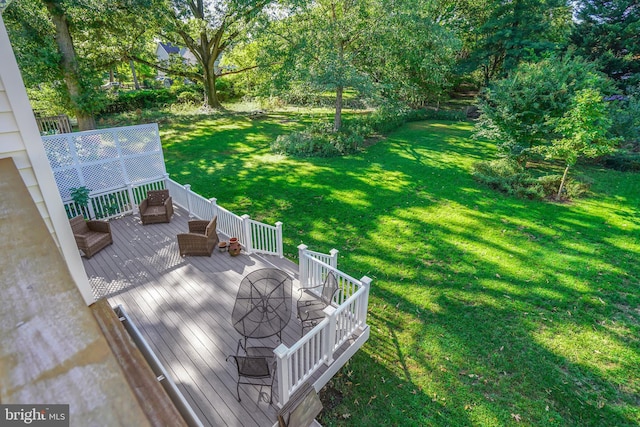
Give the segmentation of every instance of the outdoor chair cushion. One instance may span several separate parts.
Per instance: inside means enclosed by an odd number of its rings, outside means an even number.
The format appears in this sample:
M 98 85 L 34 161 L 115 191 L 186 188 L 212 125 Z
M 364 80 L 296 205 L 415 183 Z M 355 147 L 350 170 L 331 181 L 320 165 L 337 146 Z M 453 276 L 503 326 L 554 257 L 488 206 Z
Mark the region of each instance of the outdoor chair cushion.
M 164 189 L 165 190 L 149 190 L 147 193 L 147 198 L 142 201 L 139 206 L 140 216 L 143 225 L 158 223 L 165 223 L 170 222 L 173 212 L 172 198 L 171 197 L 168 190 Z

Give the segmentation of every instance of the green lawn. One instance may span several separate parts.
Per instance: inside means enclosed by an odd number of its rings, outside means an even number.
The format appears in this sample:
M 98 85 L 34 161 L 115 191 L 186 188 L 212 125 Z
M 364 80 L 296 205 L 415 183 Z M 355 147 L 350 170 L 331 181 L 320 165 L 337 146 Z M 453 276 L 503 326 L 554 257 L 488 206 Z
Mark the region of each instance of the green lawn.
M 371 326 L 371 339 L 332 382 L 321 421 L 324 425 L 485 426 L 526 425 L 624 426 L 640 424 L 640 175 L 592 168 L 580 170 L 594 180 L 592 197 L 569 204 L 546 203 L 509 198 L 482 187 L 470 178 L 471 163 L 494 156 L 495 145 L 470 139 L 471 123 L 421 122 L 409 124 L 356 156 L 327 159 L 290 159 L 269 153 L 269 140 L 300 125 L 295 111 L 253 120 L 243 115 L 177 122 L 161 127 L 167 168 L 172 177 L 233 211 L 269 223 L 284 221 L 285 254 L 296 260 L 297 244 L 306 243 L 311 249 L 327 252 L 334 247 L 340 250 L 339 267 L 351 275 L 373 277 L 368 321 Z

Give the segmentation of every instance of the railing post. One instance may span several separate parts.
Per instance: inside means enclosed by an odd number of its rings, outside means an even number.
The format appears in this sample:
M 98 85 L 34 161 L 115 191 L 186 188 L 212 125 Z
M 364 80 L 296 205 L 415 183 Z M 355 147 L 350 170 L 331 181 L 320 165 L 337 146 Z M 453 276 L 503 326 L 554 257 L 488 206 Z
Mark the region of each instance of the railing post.
M 168 189 L 169 174 L 165 172 L 163 175 L 164 187 L 164 189 Z
M 362 297 L 360 307 L 359 306 L 360 312 L 358 318 L 362 323 L 363 328 L 366 324 L 368 307 L 368 301 L 371 283 L 372 279 L 367 276 L 363 276 L 360 280 L 365 290 Z
M 336 249 L 334 248 L 330 250 L 330 263 L 329 263 L 332 267 L 337 269 L 338 253 L 340 252 Z
M 299 255 L 299 277 L 300 287 L 303 288 L 308 287 L 308 265 L 306 253 L 308 246 L 303 244 L 298 245 Z
M 210 198 L 209 201 L 210 201 L 212 214 L 211 217 L 212 218 L 218 214 L 217 199 L 215 198 Z M 220 220 L 218 217 L 218 221 Z
M 328 321 L 327 336 L 325 342 L 325 364 L 328 366 L 332 364 L 334 360 L 333 355 L 333 351 L 336 340 L 336 333 L 337 321 L 336 308 L 330 305 L 323 310 L 325 314 Z
M 284 258 L 283 247 L 283 240 L 282 227 L 283 223 L 279 221 L 275 223 L 276 231 L 276 250 L 278 254 L 279 258 Z
M 127 193 L 129 198 L 131 211 L 133 212 L 137 208 L 137 204 L 135 200 L 135 197 L 132 183 L 128 182 L 126 183 Z
M 245 253 L 250 254 L 252 251 L 252 230 L 250 218 L 249 214 L 245 214 L 241 216 L 243 224 L 243 231 L 246 242 L 243 242 L 245 247 Z
M 95 212 L 93 208 L 93 198 L 90 194 L 89 196 L 89 200 L 87 205 L 89 220 L 95 219 L 97 218 Z
M 185 184 L 184 186 L 185 192 L 186 190 L 187 207 L 189 218 L 193 217 L 192 211 L 192 207 L 191 194 L 192 193 L 190 184 Z
M 281 343 L 278 347 L 274 349 L 274 352 L 276 359 L 277 366 L 276 371 L 278 382 L 278 390 L 279 404 L 281 407 L 290 399 L 289 390 L 289 360 L 287 357 L 288 351 L 288 347 Z

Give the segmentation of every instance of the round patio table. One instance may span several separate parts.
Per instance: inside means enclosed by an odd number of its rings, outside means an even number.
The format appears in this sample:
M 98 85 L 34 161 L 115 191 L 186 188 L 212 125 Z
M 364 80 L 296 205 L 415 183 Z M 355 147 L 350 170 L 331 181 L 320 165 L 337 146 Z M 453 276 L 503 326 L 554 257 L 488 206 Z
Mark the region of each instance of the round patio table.
M 281 270 L 273 268 L 264 268 L 249 273 L 241 281 L 232 313 L 232 323 L 234 327 L 245 339 L 250 338 L 264 338 L 277 335 L 281 341 L 281 333 L 288 323 L 291 317 L 292 295 L 292 279 L 288 274 Z

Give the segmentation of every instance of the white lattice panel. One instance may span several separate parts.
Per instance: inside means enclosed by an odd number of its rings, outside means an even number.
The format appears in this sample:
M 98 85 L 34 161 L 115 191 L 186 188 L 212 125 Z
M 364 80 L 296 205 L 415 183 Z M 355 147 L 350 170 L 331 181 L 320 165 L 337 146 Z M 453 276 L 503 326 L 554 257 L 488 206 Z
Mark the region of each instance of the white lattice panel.
M 53 170 L 65 166 L 72 166 L 74 163 L 74 157 L 71 151 L 68 139 L 66 135 L 58 135 L 45 138 L 43 138 L 43 144 L 50 164 Z
M 157 152 L 142 156 L 130 157 L 124 159 L 125 168 L 131 183 L 137 183 L 146 181 L 164 175 L 166 169 L 165 168 L 163 156 L 161 152 Z
M 90 189 L 92 193 L 101 192 L 108 189 L 114 189 L 125 186 L 125 181 L 122 168 L 120 163 L 117 159 L 113 161 L 83 166 L 81 170 L 84 178 L 85 186 Z
M 124 156 L 150 152 L 156 152 L 161 150 L 159 142 L 160 141 L 157 129 L 157 127 L 133 127 L 129 128 L 122 128 L 118 130 L 117 137 L 120 142 L 121 152 Z
M 85 186 L 94 194 L 107 190 L 125 188 L 128 183 L 134 184 L 164 178 L 166 171 L 157 124 L 147 124 L 138 126 L 115 128 L 42 137 L 43 144 L 55 177 L 62 199 L 70 200 L 70 189 Z
M 76 136 L 73 138 L 79 162 L 83 164 L 103 160 L 118 158 L 118 153 L 113 134 L 107 132 L 93 133 Z
M 54 171 L 54 176 L 62 199 L 66 200 L 70 199 L 70 188 L 77 188 L 82 186 L 79 173 L 75 168 L 70 169 L 63 169 L 65 170 Z

